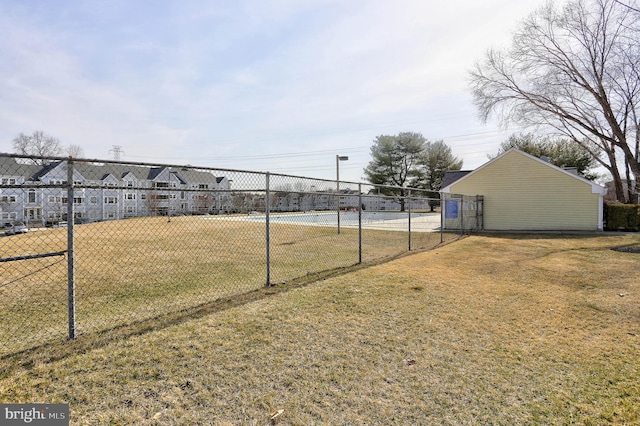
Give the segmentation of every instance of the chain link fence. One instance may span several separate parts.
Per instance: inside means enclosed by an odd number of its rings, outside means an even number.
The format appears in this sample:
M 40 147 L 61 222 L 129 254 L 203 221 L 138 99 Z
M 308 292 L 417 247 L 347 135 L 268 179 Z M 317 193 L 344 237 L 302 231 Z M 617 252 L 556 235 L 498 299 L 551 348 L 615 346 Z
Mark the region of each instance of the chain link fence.
M 443 233 L 439 194 L 413 189 L 395 188 L 267 173 L 176 165 L 32 157 L 0 154 L 0 210 L 3 233 L 0 240 L 0 355 L 32 347 L 52 339 L 73 338 L 192 307 L 325 271 L 397 255 L 410 250 L 428 248 L 457 237 L 457 233 Z
M 459 231 L 462 233 L 484 230 L 484 197 L 480 195 L 472 196 L 456 194 L 443 194 L 444 209 L 443 207 L 444 229 L 451 231 Z

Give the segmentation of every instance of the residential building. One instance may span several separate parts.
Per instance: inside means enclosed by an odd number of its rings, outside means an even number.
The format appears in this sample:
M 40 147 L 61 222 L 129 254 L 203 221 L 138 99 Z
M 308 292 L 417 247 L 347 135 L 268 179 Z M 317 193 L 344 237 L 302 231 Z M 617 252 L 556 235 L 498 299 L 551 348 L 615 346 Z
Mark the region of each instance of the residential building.
M 76 162 L 73 169 L 73 198 L 75 219 L 80 222 L 88 222 L 120 219 L 139 216 L 222 213 L 230 211 L 230 181 L 225 177 L 218 177 L 203 169 L 140 166 L 136 165 Z M 51 223 L 67 219 L 68 191 L 68 170 L 66 161 L 55 161 L 43 166 L 19 163 L 12 157 L 0 157 L 0 219 L 3 225 L 16 221 Z

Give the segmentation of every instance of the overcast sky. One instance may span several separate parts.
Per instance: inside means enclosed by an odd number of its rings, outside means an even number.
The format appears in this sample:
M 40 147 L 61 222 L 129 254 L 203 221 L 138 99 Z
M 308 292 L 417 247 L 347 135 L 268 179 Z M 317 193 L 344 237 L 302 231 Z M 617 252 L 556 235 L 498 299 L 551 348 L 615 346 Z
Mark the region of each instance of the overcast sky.
M 376 135 L 415 131 L 433 141 L 443 139 L 464 162 L 463 169 L 472 169 L 487 161 L 487 154 L 495 154 L 501 142 L 518 129 L 500 130 L 495 123 L 480 123 L 467 88 L 467 72 L 488 48 L 506 45 L 515 26 L 544 1 L 478 0 L 215 0 L 211 1 L 111 0 L 107 1 L 1 0 L 0 13 L 0 152 L 12 152 L 12 139 L 19 134 L 41 130 L 60 139 L 64 145 L 81 145 L 87 158 L 113 158 L 113 146 L 121 146 L 123 160 L 243 169 L 335 179 L 335 155 L 348 155 L 351 159 L 340 164 L 340 179 L 358 182 L 370 158 L 370 148 Z

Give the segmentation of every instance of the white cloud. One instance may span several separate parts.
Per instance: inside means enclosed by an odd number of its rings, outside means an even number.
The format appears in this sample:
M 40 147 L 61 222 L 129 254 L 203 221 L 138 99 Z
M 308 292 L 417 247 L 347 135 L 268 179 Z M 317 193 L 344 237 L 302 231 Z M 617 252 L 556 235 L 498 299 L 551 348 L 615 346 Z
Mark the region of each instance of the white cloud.
M 196 161 L 210 158 L 340 149 L 360 147 L 345 168 L 346 178 L 357 180 L 368 159 L 368 147 L 376 134 L 418 130 L 431 139 L 451 137 L 455 153 L 477 162 L 478 152 L 498 145 L 500 135 L 488 143 L 477 136 L 477 147 L 461 135 L 493 130 L 476 121 L 466 88 L 466 71 L 488 47 L 505 41 L 505 32 L 534 7 L 510 1 L 496 0 L 482 2 L 368 1 L 247 0 L 239 2 L 163 2 L 150 5 L 127 1 L 103 3 L 87 2 L 67 7 L 36 1 L 13 6 L 0 6 L 0 55 L 8 60 L 0 62 L 0 151 L 11 150 L 10 141 L 20 132 L 43 130 L 59 138 L 66 144 L 80 144 L 89 156 L 106 157 L 113 144 L 122 146 L 129 160 Z M 304 159 L 245 163 L 243 167 L 261 169 L 304 170 Z M 323 161 L 310 154 L 314 166 L 326 165 L 325 170 L 312 170 L 332 176 L 331 154 Z

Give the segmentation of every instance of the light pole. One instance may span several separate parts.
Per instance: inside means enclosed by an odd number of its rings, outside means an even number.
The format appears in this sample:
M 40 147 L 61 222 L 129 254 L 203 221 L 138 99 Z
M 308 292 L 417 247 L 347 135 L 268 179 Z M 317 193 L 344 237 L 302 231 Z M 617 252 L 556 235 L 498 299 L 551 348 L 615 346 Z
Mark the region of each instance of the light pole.
M 340 234 L 340 194 L 339 163 L 341 161 L 346 161 L 350 158 L 348 156 L 344 156 L 336 155 L 336 180 L 337 202 L 337 226 L 338 234 Z

